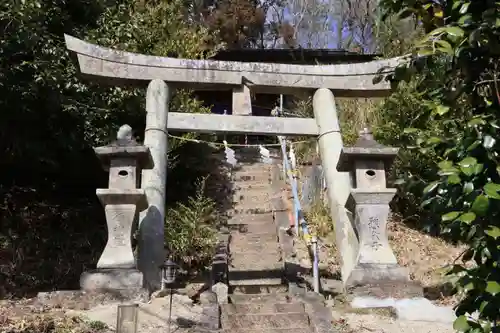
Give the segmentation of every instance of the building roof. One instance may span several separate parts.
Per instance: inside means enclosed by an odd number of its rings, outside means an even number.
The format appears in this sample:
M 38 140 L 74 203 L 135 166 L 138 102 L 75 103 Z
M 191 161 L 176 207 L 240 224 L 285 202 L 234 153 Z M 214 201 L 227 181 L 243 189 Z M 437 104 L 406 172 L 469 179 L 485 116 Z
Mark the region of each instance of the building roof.
M 343 50 L 321 49 L 235 49 L 233 50 L 224 50 L 219 52 L 209 59 L 228 61 L 251 62 L 281 63 L 290 64 L 330 64 L 369 62 L 381 56 L 377 54 L 362 54 Z

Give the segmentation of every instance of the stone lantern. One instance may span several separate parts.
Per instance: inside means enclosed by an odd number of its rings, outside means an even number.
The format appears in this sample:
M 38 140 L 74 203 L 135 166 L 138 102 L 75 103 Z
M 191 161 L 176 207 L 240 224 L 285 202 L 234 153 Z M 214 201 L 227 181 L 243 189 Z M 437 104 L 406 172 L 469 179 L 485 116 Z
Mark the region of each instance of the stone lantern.
M 132 237 L 136 227 L 136 217 L 138 212 L 147 208 L 147 202 L 144 190 L 139 188 L 141 169 L 152 169 L 152 161 L 148 147 L 138 144 L 132 137 L 132 130 L 129 125 L 124 125 L 119 129 L 116 141 L 109 145 L 95 148 L 94 151 L 101 161 L 105 169 L 109 171 L 109 178 L 108 189 L 96 189 L 96 194 L 104 207 L 108 232 L 108 239 L 104 250 L 99 260 L 95 271 L 83 273 L 80 283 L 83 290 L 111 290 L 140 289 L 143 285 L 143 278 L 142 273 L 138 271 L 132 245 Z
M 396 189 L 386 187 L 386 171 L 392 164 L 398 152 L 398 148 L 384 146 L 375 141 L 371 132 L 365 128 L 360 134 L 359 138 L 353 147 L 344 147 L 341 152 L 337 169 L 351 174 L 352 189 L 346 206 L 354 215 L 354 225 L 359 243 L 358 251 L 353 268 L 345 280 L 346 286 L 367 285 L 391 281 L 408 281 L 409 273 L 407 269 L 399 266 L 396 258 L 389 244 L 386 227 L 390 209 L 389 204 L 396 193 Z

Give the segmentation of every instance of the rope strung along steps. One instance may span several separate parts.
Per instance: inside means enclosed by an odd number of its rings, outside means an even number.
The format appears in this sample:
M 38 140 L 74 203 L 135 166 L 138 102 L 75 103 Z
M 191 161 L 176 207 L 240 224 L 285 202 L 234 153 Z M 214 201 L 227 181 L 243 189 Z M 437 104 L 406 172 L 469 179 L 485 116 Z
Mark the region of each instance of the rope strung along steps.
M 187 138 L 180 136 L 173 135 L 169 133 L 168 136 L 175 139 L 188 142 L 208 144 L 215 147 L 226 147 L 226 145 L 229 147 L 244 147 L 249 148 L 256 147 L 254 148 L 267 147 L 279 147 L 282 145 L 279 143 L 257 144 L 236 144 L 220 142 L 201 140 L 199 139 Z M 306 143 L 316 141 L 316 138 L 311 139 L 293 142 L 296 144 L 302 143 Z

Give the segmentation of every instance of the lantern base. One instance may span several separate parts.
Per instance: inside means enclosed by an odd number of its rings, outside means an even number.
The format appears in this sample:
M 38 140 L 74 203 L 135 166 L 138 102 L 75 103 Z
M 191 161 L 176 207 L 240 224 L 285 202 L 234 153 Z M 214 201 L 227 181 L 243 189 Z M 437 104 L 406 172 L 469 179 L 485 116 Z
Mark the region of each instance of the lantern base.
M 37 296 L 37 301 L 42 305 L 52 308 L 55 306 L 61 305 L 65 308 L 80 310 L 92 308 L 101 305 L 133 302 L 142 303 L 149 301 L 149 295 L 147 291 L 143 289 L 139 290 L 135 289 L 136 290 L 103 291 L 63 290 L 59 290 L 47 292 L 39 292 Z
M 350 273 L 345 284 L 348 287 L 368 285 L 376 285 L 382 283 L 393 281 L 405 282 L 410 280 L 408 268 L 400 266 L 396 264 L 358 264 Z
M 84 272 L 80 278 L 80 286 L 82 290 L 89 291 L 109 291 L 132 290 L 139 290 L 143 288 L 143 273 L 135 269 L 123 269 L 117 268 L 115 269 L 99 269 L 92 271 Z

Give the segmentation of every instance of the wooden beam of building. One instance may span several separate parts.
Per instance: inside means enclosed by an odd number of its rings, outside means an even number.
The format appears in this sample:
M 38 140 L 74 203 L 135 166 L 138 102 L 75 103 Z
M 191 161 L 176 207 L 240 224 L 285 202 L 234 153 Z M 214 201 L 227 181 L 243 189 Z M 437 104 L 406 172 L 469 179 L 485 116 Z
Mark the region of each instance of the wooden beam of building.
M 300 136 L 314 136 L 318 135 L 318 128 L 315 119 L 311 118 L 287 118 L 271 117 L 249 116 L 223 115 L 211 114 L 203 114 L 168 112 L 168 131 L 179 131 L 209 133 L 215 132 L 224 133 L 267 135 Z
M 230 90 L 243 84 L 247 85 L 253 93 L 290 94 L 299 91 L 313 91 L 320 88 L 326 88 L 334 91 L 336 96 L 371 97 L 381 96 L 389 94 L 391 89 L 389 82 L 384 80 L 376 82 L 373 80 L 379 75 L 379 71 L 386 73 L 392 72 L 396 66 L 408 60 L 403 57 L 359 63 L 327 65 L 305 65 L 262 63 L 249 63 L 232 61 L 198 60 L 181 59 L 138 54 L 111 49 L 92 44 L 65 34 L 66 47 L 77 56 L 80 73 L 95 79 L 105 79 L 110 83 L 124 85 L 134 82 L 147 82 L 157 79 L 171 83 L 180 88 L 204 89 L 219 90 Z

